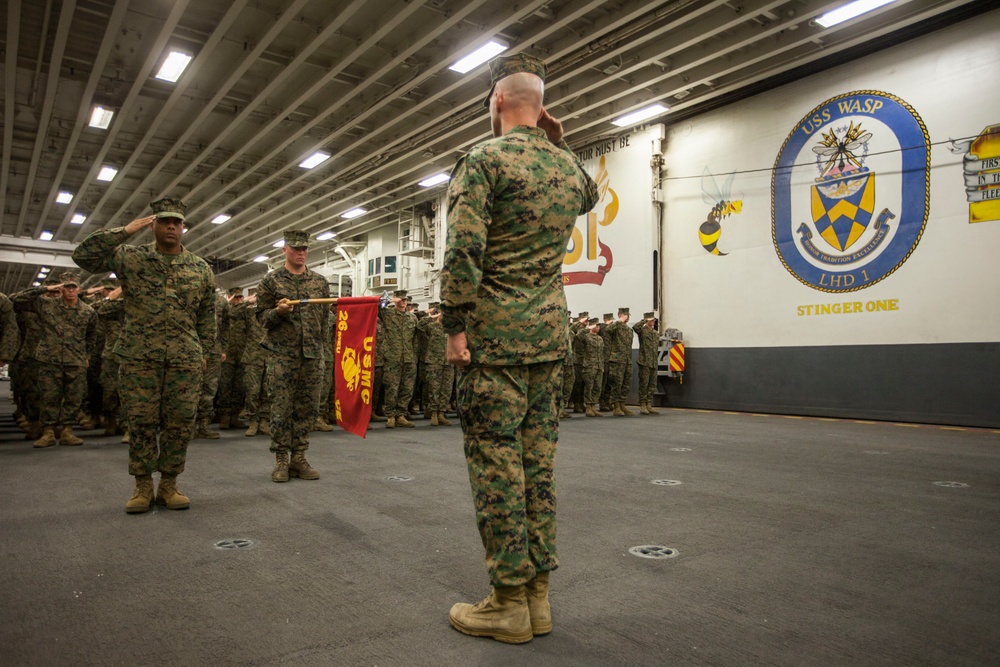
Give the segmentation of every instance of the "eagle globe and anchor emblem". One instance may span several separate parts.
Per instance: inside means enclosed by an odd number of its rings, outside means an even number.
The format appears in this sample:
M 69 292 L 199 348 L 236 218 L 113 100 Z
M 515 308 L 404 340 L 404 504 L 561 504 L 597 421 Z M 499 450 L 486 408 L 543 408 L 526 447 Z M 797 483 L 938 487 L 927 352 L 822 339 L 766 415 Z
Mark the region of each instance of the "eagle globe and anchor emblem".
M 773 206 L 772 238 L 784 267 L 804 284 L 822 291 L 845 292 L 866 288 L 894 272 L 915 249 L 926 223 L 929 168 L 927 131 L 914 110 L 897 98 L 875 91 L 859 91 L 828 100 L 808 114 L 793 130 L 779 154 L 772 184 Z M 894 135 L 901 162 L 898 218 L 887 206 L 876 216 L 876 172 L 868 166 L 869 146 L 876 132 Z M 793 210 L 792 189 L 803 187 L 792 183 L 793 169 L 813 161 L 819 173 L 809 188 L 808 206 L 811 223 L 799 222 L 806 210 Z M 869 129 L 882 124 L 882 130 Z

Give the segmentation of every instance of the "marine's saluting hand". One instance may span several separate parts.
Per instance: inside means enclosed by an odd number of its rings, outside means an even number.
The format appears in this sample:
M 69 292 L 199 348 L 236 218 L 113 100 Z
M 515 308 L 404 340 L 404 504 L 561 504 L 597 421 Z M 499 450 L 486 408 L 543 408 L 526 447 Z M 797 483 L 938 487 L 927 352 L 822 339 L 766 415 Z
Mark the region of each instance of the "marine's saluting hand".
M 546 133 L 550 141 L 554 144 L 559 144 L 563 137 L 563 128 L 561 122 L 556 119 L 547 112 L 543 106 L 537 124 L 539 128 L 543 129 Z

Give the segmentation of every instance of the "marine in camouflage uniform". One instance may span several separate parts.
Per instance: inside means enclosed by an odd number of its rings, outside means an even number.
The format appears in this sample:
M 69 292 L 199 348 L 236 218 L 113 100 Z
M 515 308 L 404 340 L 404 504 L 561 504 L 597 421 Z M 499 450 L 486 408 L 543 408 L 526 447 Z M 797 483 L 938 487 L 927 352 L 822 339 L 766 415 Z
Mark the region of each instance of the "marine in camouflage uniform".
M 81 268 L 95 273 L 113 271 L 121 284 L 125 300 L 125 326 L 113 351 L 120 361 L 119 391 L 128 420 L 129 442 L 129 473 L 135 477 L 136 488 L 125 509 L 129 513 L 147 512 L 153 499 L 153 471 L 161 472 L 155 500 L 170 509 L 186 509 L 191 500 L 177 490 L 176 477 L 184 471 L 188 443 L 193 435 L 206 357 L 214 347 L 217 333 L 213 274 L 207 263 L 181 245 L 186 207 L 179 199 L 165 198 L 149 204 L 154 215 L 132 221 L 124 227 L 99 230 L 89 235 L 75 250 L 72 258 Z M 126 245 L 130 237 L 150 226 L 155 242 L 138 246 Z
M 574 371 L 574 377 L 573 386 L 571 394 L 571 405 L 575 412 L 584 412 L 583 377 L 583 364 L 582 349 L 576 349 L 571 347 L 570 352 L 574 355 L 572 364 Z M 588 327 L 589 314 L 586 310 L 578 314 L 577 320 L 570 325 L 571 334 L 573 338 Z
M 330 304 L 328 316 L 328 335 L 324 354 L 327 361 L 324 368 L 323 385 L 320 398 L 318 415 L 312 427 L 312 431 L 329 432 L 334 430 L 331 424 L 336 423 L 336 410 L 335 406 L 336 396 L 335 371 L 335 361 L 336 321 L 337 313 L 335 304 Z
M 0 292 L 0 365 L 7 364 L 13 360 L 17 353 L 20 340 L 16 316 L 12 301 L 5 295 Z
M 576 378 L 576 349 L 573 344 L 574 336 L 571 322 L 567 327 L 566 332 L 568 344 L 568 352 L 564 361 L 562 389 L 562 401 L 560 404 L 560 413 L 559 418 L 563 419 L 572 418 L 567 409 L 570 405 L 572 393 Z
M 223 342 L 223 356 L 216 402 L 220 416 L 220 427 L 225 429 L 230 428 L 245 428 L 244 424 L 240 422 L 239 415 L 243 405 L 243 367 L 242 356 L 246 343 L 246 318 L 241 315 L 246 309 L 242 288 L 234 287 L 227 291 L 227 307 L 225 311 L 225 323 L 226 334 Z
M 608 411 L 612 410 L 611 388 L 610 375 L 610 366 L 609 361 L 613 343 L 609 340 L 609 328 L 614 321 L 614 315 L 606 312 L 603 316 L 603 323 L 598 332 L 604 342 L 601 391 L 599 411 Z
M 637 361 L 639 368 L 639 386 L 638 391 L 641 414 L 660 414 L 651 406 L 657 385 L 657 379 L 659 348 L 659 335 L 655 327 L 655 313 L 648 312 L 644 314 L 643 321 L 636 323 L 632 328 L 639 339 L 639 353 Z
M 36 312 L 15 310 L 21 335 L 21 344 L 15 359 L 19 407 L 27 422 L 27 431 L 25 439 L 36 440 L 43 434 L 40 419 L 39 386 L 37 380 L 39 363 L 35 357 L 35 352 L 42 335 L 40 322 Z M 58 285 L 58 280 L 52 277 L 43 280 L 43 288 Z M 58 292 L 47 292 L 44 298 L 58 298 Z
M 609 394 L 615 416 L 630 416 L 634 414 L 624 406 L 631 388 L 632 367 L 631 363 L 633 332 L 627 325 L 629 317 L 629 309 L 624 307 L 618 309 L 618 320 L 607 327 L 608 342 L 612 345 L 608 360 L 609 370 Z
M 121 291 L 116 284 L 108 282 L 113 290 L 106 299 L 95 304 L 94 308 L 98 315 L 99 328 L 103 330 L 104 344 L 101 351 L 101 370 L 100 379 L 103 391 L 103 402 L 102 409 L 105 419 L 105 435 L 113 435 L 123 429 L 126 420 L 121 412 L 118 377 L 120 364 L 113 352 L 124 326 L 124 300 L 121 296 Z
M 221 377 L 223 356 L 228 337 L 228 302 L 221 294 L 214 294 L 214 306 L 217 336 L 214 343 L 205 357 L 206 364 L 201 383 L 196 429 L 194 437 L 208 439 L 218 439 L 221 434 L 210 429 L 209 425 L 213 420 L 213 416 L 215 412 L 215 402 Z
M 61 286 L 31 288 L 14 295 L 13 300 L 16 309 L 34 312 L 39 318 L 41 338 L 33 356 L 39 362 L 37 380 L 39 388 L 40 418 L 43 432 L 34 447 L 45 447 L 57 444 L 55 429 L 61 427 L 61 435 L 58 442 L 64 445 L 81 445 L 83 441 L 72 433 L 71 426 L 80 410 L 87 388 L 86 371 L 92 349 L 96 346 L 97 314 L 79 299 L 79 280 L 76 273 L 66 272 L 60 275 Z M 42 296 L 51 290 L 61 294 L 60 298 L 47 299 Z
M 448 336 L 448 360 L 466 367 L 459 382 L 459 403 L 470 483 L 493 593 L 479 605 L 455 604 L 449 614 L 450 623 L 461 632 L 518 644 L 552 630 L 548 599 L 548 573 L 558 566 L 555 540 L 556 518 L 554 463 L 558 438 L 563 362 L 569 350 L 564 326 L 568 317 L 562 279 L 562 261 L 577 218 L 598 203 L 598 189 L 562 137 L 562 125 L 541 108 L 545 64 L 522 54 L 490 62 L 494 88 L 488 97 L 494 138 L 479 144 L 457 163 L 449 185 L 447 249 L 440 277 L 444 329 Z
M 387 419 L 386 428 L 404 427 L 411 428 L 415 425 L 407 419 L 409 401 L 412 397 L 416 363 L 415 339 L 416 317 L 406 310 L 406 290 L 396 290 L 393 295 L 393 306 L 380 311 L 382 318 L 384 338 L 386 343 L 383 382 L 385 392 L 384 408 Z
M 371 421 L 385 421 L 384 394 L 384 373 L 386 353 L 386 343 L 384 339 L 384 329 L 380 314 L 376 321 L 375 354 L 373 380 L 373 395 Z
M 304 231 L 290 230 L 284 233 L 285 266 L 266 275 L 257 288 L 257 318 L 266 331 L 262 345 L 270 352 L 269 368 L 272 400 L 271 428 L 272 438 L 270 450 L 275 453 L 276 463 L 272 473 L 272 481 L 285 483 L 291 476 L 306 479 L 319 479 L 319 474 L 304 458 L 309 445 L 309 432 L 316 420 L 323 383 L 324 355 L 329 333 L 328 310 L 326 304 L 310 304 L 288 305 L 287 300 L 329 298 L 329 288 L 326 279 L 305 265 L 309 239 Z
M 439 309 L 440 303 L 434 302 L 429 305 L 429 313 L 418 322 L 418 337 L 422 339 L 422 362 L 426 387 L 426 403 L 422 404 L 425 414 L 429 414 L 432 426 L 451 425 L 445 416 L 445 409 L 450 398 L 452 377 L 450 371 L 454 368 L 447 363 L 447 337 L 443 330 L 442 317 Z
M 600 395 L 603 364 L 603 354 L 604 342 L 598 333 L 599 323 L 598 318 L 593 318 L 588 321 L 589 326 L 578 334 L 575 344 L 583 349 L 583 363 L 584 397 L 587 417 L 602 417 L 597 409 Z
M 246 341 L 242 356 L 244 371 L 243 375 L 246 394 L 246 407 L 249 423 L 245 435 L 251 437 L 258 434 L 271 435 L 269 423 L 271 408 L 270 384 L 267 377 L 267 360 L 262 344 L 266 332 L 256 318 L 256 288 L 252 288 L 245 307 L 239 314 L 245 320 Z

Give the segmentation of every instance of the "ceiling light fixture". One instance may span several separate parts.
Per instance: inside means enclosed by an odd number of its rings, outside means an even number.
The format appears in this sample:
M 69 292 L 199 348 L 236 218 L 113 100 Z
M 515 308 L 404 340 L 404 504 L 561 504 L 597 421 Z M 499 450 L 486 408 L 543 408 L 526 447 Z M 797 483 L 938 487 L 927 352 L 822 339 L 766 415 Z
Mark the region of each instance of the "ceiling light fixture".
M 612 121 L 612 124 L 620 127 L 624 127 L 636 124 L 642 121 L 669 111 L 669 107 L 661 104 L 654 104 L 652 105 L 628 114 Z
M 267 261 L 268 257 L 265 255 L 259 255 L 254 258 L 253 261 L 259 263 L 263 263 Z
M 39 238 L 42 241 L 49 241 L 53 239 L 53 233 L 49 231 L 41 231 Z
M 316 152 L 299 164 L 299 167 L 306 169 L 311 169 L 321 164 L 330 158 L 330 154 L 323 152 Z
M 336 233 L 331 231 L 327 231 L 320 234 L 316 237 L 318 241 L 326 241 L 331 239 L 335 237 Z
M 155 78 L 173 83 L 177 81 L 194 56 L 175 50 L 170 52 Z
M 119 170 L 109 166 L 103 166 L 100 171 L 97 177 L 97 180 L 106 182 L 110 182 L 115 177 Z
M 470 54 L 462 58 L 449 67 L 448 69 L 464 74 L 472 70 L 508 49 L 508 46 L 496 40 L 491 40 Z
M 50 268 L 46 267 L 41 267 L 40 269 L 40 273 L 44 274 L 43 275 L 48 273 L 50 272 Z
M 85 222 L 86 218 L 83 214 L 75 213 L 71 219 L 71 224 L 77 225 L 81 225 Z
M 283 248 L 285 245 L 285 240 L 283 239 L 279 239 L 272 244 L 272 247 L 277 248 Z
M 444 173 L 440 173 L 419 182 L 418 185 L 426 188 L 435 186 L 450 180 L 450 176 Z
M 352 219 L 358 217 L 368 212 L 364 209 L 359 207 L 348 211 L 341 215 L 346 219 Z
M 216 225 L 220 225 L 226 222 L 232 218 L 232 216 L 227 214 L 221 214 L 213 218 L 211 222 Z
M 815 22 L 823 27 L 828 28 L 838 24 L 844 22 L 888 4 L 895 0 L 855 0 L 835 10 L 828 12 L 817 19 Z
M 71 202 L 73 198 L 72 192 L 61 191 L 57 196 L 56 203 L 61 204 L 67 204 Z
M 110 125 L 114 112 L 99 105 L 94 107 L 89 123 L 90 128 L 91 127 L 102 129 L 108 129 Z

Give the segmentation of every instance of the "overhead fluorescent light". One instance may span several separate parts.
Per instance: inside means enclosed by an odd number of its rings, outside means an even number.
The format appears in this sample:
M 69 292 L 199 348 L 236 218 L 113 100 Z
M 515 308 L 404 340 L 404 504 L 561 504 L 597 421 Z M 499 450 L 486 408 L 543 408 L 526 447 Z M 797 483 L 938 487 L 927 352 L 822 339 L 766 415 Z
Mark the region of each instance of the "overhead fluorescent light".
M 192 56 L 180 51 L 171 51 L 167 57 L 163 65 L 154 78 L 170 82 L 176 82 L 192 59 Z
M 56 203 L 61 204 L 67 204 L 71 202 L 73 198 L 73 194 L 62 190 L 57 196 Z
M 418 185 L 422 187 L 432 187 L 450 180 L 450 175 L 443 173 L 441 173 L 418 182 Z
M 83 214 L 75 213 L 71 219 L 71 224 L 77 225 L 81 225 L 85 222 L 86 218 Z
M 263 263 L 267 261 L 268 257 L 265 255 L 259 255 L 254 258 L 253 261 L 259 263 Z
M 110 125 L 114 112 L 101 106 L 95 106 L 93 110 L 92 115 L 89 122 L 89 126 L 102 129 L 107 129 Z
M 316 152 L 298 165 L 300 167 L 306 169 L 311 169 L 326 161 L 326 160 L 330 158 L 330 154 L 323 152 Z
M 359 207 L 348 211 L 341 215 L 346 219 L 352 219 L 358 217 L 368 212 L 364 209 Z
M 278 240 L 272 244 L 272 247 L 277 248 L 283 248 L 285 244 L 285 240 L 284 239 L 280 239 Z
M 109 166 L 103 166 L 100 171 L 96 180 L 108 182 L 112 180 L 119 171 Z
M 893 2 L 895 0 L 855 0 L 835 10 L 828 12 L 817 19 L 815 22 L 823 27 L 828 28 L 856 17 Z
M 38 281 L 36 281 L 32 284 L 34 288 L 35 287 L 40 287 L 41 285 L 42 284 Z
M 45 273 L 41 273 L 36 277 L 38 280 L 42 280 L 46 278 L 46 274 Z
M 508 46 L 498 41 L 491 40 L 472 53 L 459 60 L 449 67 L 449 69 L 463 74 L 472 70 L 506 50 Z
M 232 216 L 227 214 L 221 214 L 212 219 L 212 224 L 220 225 L 226 222 L 232 218 Z
M 40 272 L 43 276 L 44 275 L 50 272 L 50 268 L 46 267 L 42 267 L 40 268 Z
M 330 240 L 336 236 L 336 232 L 328 231 L 317 235 L 317 240 L 322 241 Z
M 660 104 L 655 104 L 631 113 L 614 120 L 611 123 L 617 126 L 622 127 L 636 124 L 647 119 L 669 111 L 667 106 Z
M 49 231 L 41 231 L 39 238 L 42 241 L 49 241 L 53 239 L 53 233 Z

